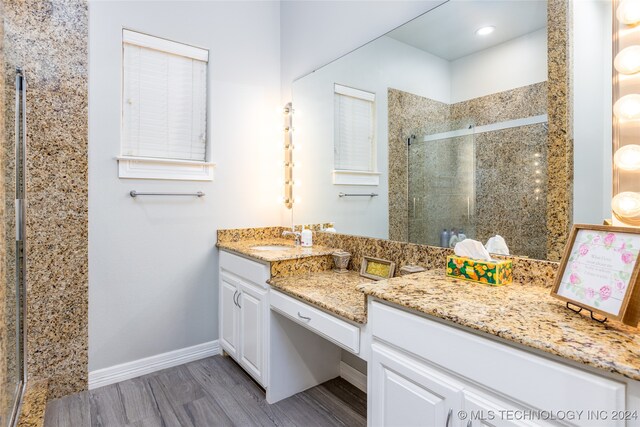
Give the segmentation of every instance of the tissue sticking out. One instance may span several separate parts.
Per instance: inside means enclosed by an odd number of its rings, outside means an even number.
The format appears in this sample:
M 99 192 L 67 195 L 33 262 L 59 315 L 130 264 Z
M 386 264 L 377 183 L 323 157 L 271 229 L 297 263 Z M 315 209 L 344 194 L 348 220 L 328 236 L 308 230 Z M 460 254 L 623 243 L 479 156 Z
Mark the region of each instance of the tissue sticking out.
M 474 240 L 470 239 L 466 239 L 462 241 L 457 243 L 454 248 L 454 252 L 457 256 L 462 257 L 479 260 L 492 261 L 491 256 L 487 250 L 481 242 Z
M 486 248 L 489 253 L 501 255 L 510 255 L 505 239 L 499 235 L 490 238 L 486 244 Z

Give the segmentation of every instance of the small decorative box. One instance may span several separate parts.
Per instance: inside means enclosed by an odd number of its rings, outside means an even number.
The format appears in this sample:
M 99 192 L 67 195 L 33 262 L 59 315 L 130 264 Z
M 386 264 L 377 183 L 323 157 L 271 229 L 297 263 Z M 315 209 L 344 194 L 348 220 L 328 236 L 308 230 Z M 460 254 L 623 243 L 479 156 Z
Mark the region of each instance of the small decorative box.
M 478 260 L 450 255 L 447 259 L 446 275 L 453 278 L 465 280 L 497 286 L 501 286 L 512 282 L 512 260 L 498 260 L 492 261 Z

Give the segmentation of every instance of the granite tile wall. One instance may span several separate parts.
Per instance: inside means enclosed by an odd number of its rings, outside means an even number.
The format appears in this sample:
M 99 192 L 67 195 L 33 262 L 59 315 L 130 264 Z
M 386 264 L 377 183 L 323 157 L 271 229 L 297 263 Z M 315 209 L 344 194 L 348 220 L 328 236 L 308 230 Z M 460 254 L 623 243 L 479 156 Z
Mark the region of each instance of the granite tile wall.
M 572 2 L 568 0 L 548 0 L 547 18 L 548 22 L 548 85 L 547 108 L 549 119 L 549 128 L 547 148 L 548 164 L 547 178 L 549 183 L 547 197 L 547 259 L 554 260 L 560 259 L 572 224 L 573 212 L 573 148 L 571 76 L 572 65 L 571 58 L 572 35 L 571 8 Z
M 408 207 L 407 164 L 408 160 L 407 139 L 418 130 L 422 129 L 430 133 L 440 132 L 448 129 L 444 128 L 448 114 L 448 104 L 443 103 L 394 89 L 388 88 L 388 134 L 389 138 L 388 151 L 389 164 L 388 168 L 389 178 L 389 240 L 408 241 L 409 220 Z
M 14 329 L 15 309 L 15 298 L 13 294 L 13 287 L 9 286 L 8 278 L 5 265 L 9 255 L 6 250 L 5 238 L 6 236 L 5 191 L 0 191 L 0 323 L 0 421 L 3 425 L 7 423 L 7 418 L 13 396 L 15 361 L 11 359 L 15 357 Z M 4 73 L 0 73 L 0 141 L 4 141 L 5 135 L 5 104 L 4 100 L 5 82 Z M 5 160 L 5 154 L 6 144 L 2 143 L 0 147 L 0 188 L 4 189 L 5 181 L 4 173 L 6 169 Z M 4 64 L 4 34 L 2 22 L 4 14 L 2 1 L 0 4 L 0 64 Z
M 27 269 L 27 371 L 30 381 L 49 379 L 49 396 L 53 398 L 86 389 L 88 348 L 87 209 L 88 68 L 88 10 L 86 0 L 4 0 L 5 77 L 13 82 L 16 66 L 24 69 L 28 84 L 27 107 L 27 195 L 28 205 L 26 231 L 28 264 Z M 14 90 L 12 84 L 5 88 L 6 120 L 12 120 L 14 113 Z M 6 137 L 8 144 L 13 138 L 12 127 L 8 127 Z

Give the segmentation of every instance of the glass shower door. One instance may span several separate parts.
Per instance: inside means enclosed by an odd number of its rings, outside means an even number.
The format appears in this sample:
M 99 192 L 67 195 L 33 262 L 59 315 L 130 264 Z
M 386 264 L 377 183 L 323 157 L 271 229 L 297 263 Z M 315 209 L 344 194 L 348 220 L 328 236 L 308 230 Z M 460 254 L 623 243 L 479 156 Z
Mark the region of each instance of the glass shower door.
M 24 347 L 23 334 L 25 276 L 24 273 L 26 265 L 24 239 L 25 192 L 26 126 L 25 108 L 26 104 L 26 85 L 22 71 L 17 69 L 15 79 L 15 123 L 5 122 L 5 147 L 3 168 L 4 176 L 4 225 L 2 232 L 4 239 L 4 264 L 0 264 L 0 268 L 4 270 L 1 277 L 4 281 L 1 294 L 2 300 L 0 322 L 0 364 L 1 385 L 0 416 L 0 426 L 10 426 L 15 424 L 25 381 L 24 368 Z M 8 99 L 2 107 L 7 108 Z
M 418 133 L 409 139 L 408 152 L 408 219 L 409 229 L 408 234 L 410 242 L 435 246 L 442 246 L 441 235 L 444 229 L 449 233 L 446 240 L 450 240 L 452 234 L 474 237 L 475 232 L 474 222 L 475 202 L 475 138 L 472 123 L 456 123 L 455 130 L 435 133 Z M 449 124 L 449 129 L 455 126 Z

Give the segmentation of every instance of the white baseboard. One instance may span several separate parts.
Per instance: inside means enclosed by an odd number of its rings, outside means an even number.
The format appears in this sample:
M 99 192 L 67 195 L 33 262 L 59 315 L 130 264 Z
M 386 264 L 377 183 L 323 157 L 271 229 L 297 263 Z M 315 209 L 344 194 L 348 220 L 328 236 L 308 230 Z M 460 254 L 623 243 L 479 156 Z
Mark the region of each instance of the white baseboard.
M 367 376 L 341 360 L 340 365 L 340 377 L 362 391 L 366 393 L 367 391 Z
M 93 389 L 137 377 L 157 371 L 212 356 L 220 354 L 221 350 L 218 339 L 201 344 L 164 353 L 98 370 L 90 372 L 88 376 L 88 389 Z

